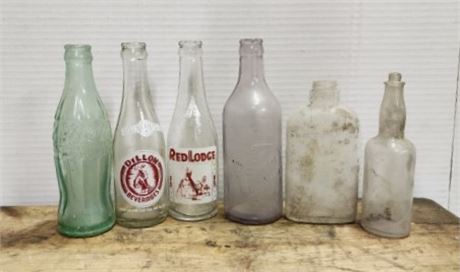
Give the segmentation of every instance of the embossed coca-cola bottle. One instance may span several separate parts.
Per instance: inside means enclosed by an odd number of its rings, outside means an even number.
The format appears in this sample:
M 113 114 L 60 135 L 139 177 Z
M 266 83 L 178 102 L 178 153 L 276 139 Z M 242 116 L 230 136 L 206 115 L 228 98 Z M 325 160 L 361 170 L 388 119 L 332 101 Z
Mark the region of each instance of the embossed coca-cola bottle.
M 65 45 L 65 53 L 66 73 L 64 90 L 55 115 L 53 138 L 54 148 L 54 156 L 60 194 L 58 217 L 58 231 L 65 235 L 75 237 L 86 237 L 100 234 L 112 228 L 115 221 L 115 214 L 110 191 L 112 172 L 112 165 L 111 130 L 109 121 L 101 99 L 96 88 L 91 65 L 92 60 L 91 47 L 87 45 Z
M 170 215 L 177 219 L 191 221 L 202 220 L 214 216 L 217 212 L 217 186 L 218 180 L 217 147 L 217 135 L 207 102 L 205 92 L 202 67 L 202 41 L 179 41 L 180 69 L 179 87 L 175 110 L 168 134 L 168 162 L 170 202 Z
M 121 54 L 123 62 L 123 96 L 121 108 L 115 133 L 113 146 L 114 152 L 114 165 L 117 223 L 127 227 L 146 227 L 160 223 L 167 217 L 168 205 L 167 187 L 165 183 L 165 147 L 164 138 L 154 108 L 147 77 L 147 55 L 145 43 L 122 43 L 122 49 Z
M 238 83 L 225 105 L 223 115 L 224 157 L 224 204 L 226 217 L 231 220 L 245 224 L 265 224 L 278 220 L 282 214 L 282 194 L 281 125 L 281 108 L 279 102 L 270 90 L 265 80 L 263 68 L 263 48 L 261 39 L 242 39 L 240 43 L 240 67 Z

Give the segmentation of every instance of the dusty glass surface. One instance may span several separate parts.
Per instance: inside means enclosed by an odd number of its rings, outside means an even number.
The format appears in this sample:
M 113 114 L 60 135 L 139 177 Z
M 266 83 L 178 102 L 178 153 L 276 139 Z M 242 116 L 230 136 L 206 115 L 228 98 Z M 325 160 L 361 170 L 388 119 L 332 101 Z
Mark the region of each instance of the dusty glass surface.
M 416 156 L 414 145 L 408 140 L 404 138 L 404 133 L 406 113 L 403 91 L 404 84 L 401 80 L 401 73 L 391 73 L 388 80 L 385 84 L 385 92 L 380 111 L 379 134 L 375 137 L 369 140 L 365 148 L 363 200 L 363 213 L 361 221 L 363 228 L 369 232 L 380 236 L 396 238 L 404 237 L 409 235 L 411 222 L 413 194 L 415 161 Z
M 145 227 L 161 223 L 167 217 L 168 205 L 168 198 L 166 176 L 165 144 L 163 134 L 154 108 L 147 77 L 147 55 L 145 43 L 122 43 L 121 55 L 123 62 L 123 97 L 113 143 L 114 157 L 115 192 L 117 223 L 127 227 Z
M 65 45 L 65 51 L 66 73 L 64 90 L 55 115 L 53 138 L 55 164 L 59 187 L 60 196 L 58 214 L 58 231 L 66 236 L 81 237 L 93 236 L 105 232 L 113 226 L 115 219 L 114 207 L 110 194 L 112 164 L 111 133 L 110 124 L 95 85 L 91 65 L 92 57 L 89 45 Z
M 285 214 L 288 219 L 299 222 L 320 223 L 345 223 L 355 221 L 359 174 L 358 147 L 359 122 L 355 113 L 343 106 L 339 105 L 339 94 L 335 81 L 315 81 L 311 92 L 309 104 L 293 114 L 288 120 L 287 126 L 286 161 L 286 200 Z
M 224 169 L 224 200 L 225 214 L 228 219 L 245 224 L 263 224 L 275 221 L 282 215 L 282 201 L 281 118 L 281 108 L 279 102 L 270 90 L 265 80 L 263 66 L 263 48 L 261 39 L 242 39 L 240 43 L 240 66 L 239 79 L 234 91 L 226 102 L 223 113 Z
M 170 194 L 170 215 L 177 219 L 189 221 L 203 220 L 214 216 L 217 212 L 218 156 L 217 147 L 217 133 L 207 103 L 204 85 L 202 63 L 202 41 L 179 41 L 180 64 L 179 89 L 174 113 L 168 135 L 168 163 Z

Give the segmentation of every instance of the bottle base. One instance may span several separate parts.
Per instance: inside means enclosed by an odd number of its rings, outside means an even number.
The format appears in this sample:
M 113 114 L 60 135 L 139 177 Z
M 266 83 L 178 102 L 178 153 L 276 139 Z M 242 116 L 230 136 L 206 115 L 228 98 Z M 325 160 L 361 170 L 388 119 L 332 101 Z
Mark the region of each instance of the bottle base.
M 200 221 L 212 218 L 213 217 L 217 214 L 218 210 L 216 206 L 212 211 L 204 214 L 198 215 L 190 215 L 184 214 L 172 209 L 169 210 L 169 215 L 175 219 L 177 220 L 184 221 L 192 222 L 193 221 Z
M 106 232 L 112 229 L 115 223 L 115 217 L 111 217 L 107 220 L 97 225 L 89 227 L 79 228 L 67 226 L 62 224 L 58 224 L 58 228 L 57 229 L 59 233 L 65 236 L 73 238 L 83 238 L 96 236 Z
M 274 217 L 261 219 L 257 218 L 244 218 L 233 215 L 229 213 L 225 213 L 225 217 L 229 220 L 234 222 L 246 225 L 262 225 L 269 224 L 275 222 L 281 218 L 281 215 Z
M 154 226 L 160 224 L 166 220 L 167 216 L 166 214 L 165 216 L 159 217 L 152 219 L 147 219 L 149 220 L 143 219 L 144 220 L 125 218 L 117 218 L 117 219 L 116 223 L 121 226 L 127 228 L 145 228 Z
M 341 218 L 320 217 L 296 218 L 298 217 L 291 216 L 289 215 L 285 215 L 285 218 L 291 221 L 299 223 L 318 224 L 347 224 L 354 223 L 355 221 L 355 217 Z
M 360 222 L 361 227 L 367 232 L 374 235 L 386 238 L 399 239 L 409 237 L 410 233 L 405 233 L 399 234 L 384 232 L 382 231 L 371 227 L 362 222 Z

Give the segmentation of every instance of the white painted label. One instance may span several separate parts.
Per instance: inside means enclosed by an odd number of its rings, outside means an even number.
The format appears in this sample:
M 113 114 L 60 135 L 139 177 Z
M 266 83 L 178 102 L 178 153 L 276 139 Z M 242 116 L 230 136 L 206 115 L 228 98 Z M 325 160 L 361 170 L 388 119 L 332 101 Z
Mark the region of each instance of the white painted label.
M 217 200 L 217 150 L 216 146 L 210 146 L 201 148 L 179 148 L 169 147 L 169 177 L 170 201 L 183 204 L 199 204 L 208 203 Z

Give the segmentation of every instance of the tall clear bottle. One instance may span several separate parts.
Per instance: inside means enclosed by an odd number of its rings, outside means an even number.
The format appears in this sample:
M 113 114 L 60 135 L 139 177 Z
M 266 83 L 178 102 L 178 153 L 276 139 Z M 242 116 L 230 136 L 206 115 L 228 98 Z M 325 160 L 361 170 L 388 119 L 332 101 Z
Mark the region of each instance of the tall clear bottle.
M 232 94 L 225 104 L 223 115 L 224 166 L 224 200 L 225 214 L 228 219 L 245 224 L 263 224 L 275 221 L 282 215 L 282 199 L 281 118 L 281 108 L 279 102 L 270 90 L 265 80 L 263 66 L 263 47 L 261 39 L 242 39 L 240 43 L 240 68 L 238 82 Z
M 285 214 L 288 219 L 295 221 L 313 223 L 345 223 L 355 221 L 359 177 L 358 144 L 359 122 L 355 113 L 343 106 L 339 105 L 339 94 L 336 81 L 314 81 L 310 97 L 310 104 L 294 114 L 288 120 L 287 126 L 286 161 L 286 200 Z
M 178 93 L 174 114 L 168 133 L 168 162 L 170 202 L 170 215 L 177 219 L 189 221 L 203 220 L 214 216 L 217 212 L 218 157 L 217 148 L 217 133 L 208 106 L 205 93 L 202 65 L 202 41 L 179 41 L 180 69 Z
M 366 231 L 381 236 L 393 238 L 401 238 L 409 235 L 411 223 L 415 162 L 416 154 L 414 145 L 404 137 L 406 113 L 403 91 L 404 84 L 401 80 L 401 73 L 391 73 L 388 80 L 385 84 L 385 91 L 380 110 L 379 134 L 368 141 L 365 150 L 364 181 L 362 205 L 363 209 L 361 224 Z
M 53 136 L 55 164 L 59 187 L 60 195 L 58 214 L 58 231 L 65 235 L 75 237 L 85 237 L 97 235 L 110 229 L 115 221 L 114 207 L 110 193 L 112 166 L 111 130 L 109 121 L 101 99 L 96 88 L 91 65 L 92 60 L 91 47 L 87 45 L 65 45 L 65 53 L 66 73 L 64 90 L 55 115 Z
M 113 144 L 114 154 L 114 163 L 116 202 L 117 223 L 127 227 L 145 227 L 161 223 L 167 217 L 168 205 L 167 184 L 165 184 L 165 142 L 154 107 L 147 78 L 147 55 L 145 43 L 122 43 L 121 55 L 123 63 L 123 97 Z

